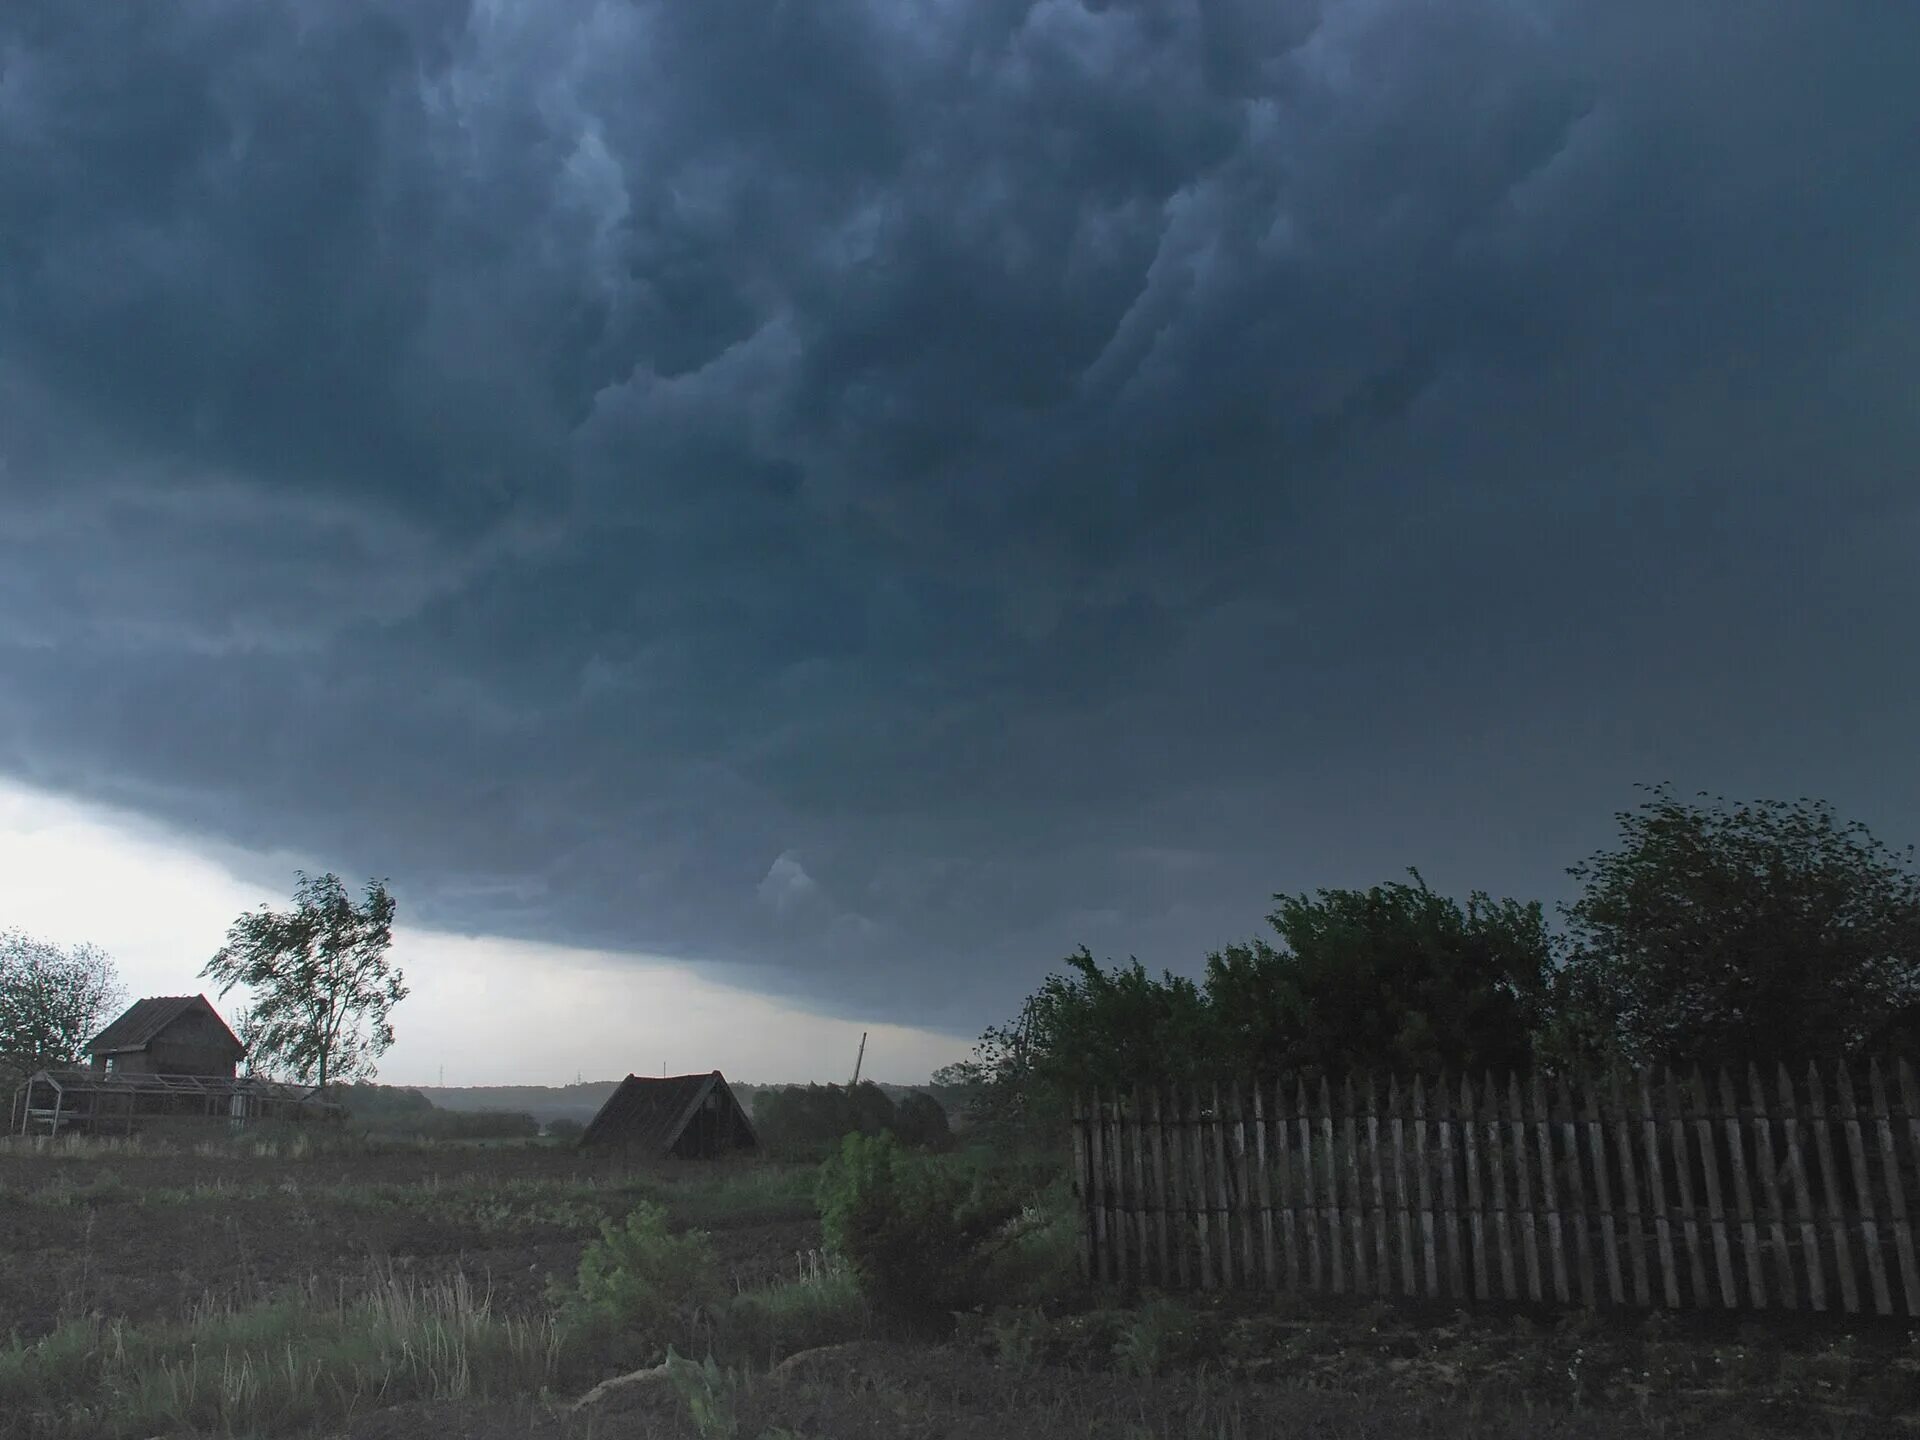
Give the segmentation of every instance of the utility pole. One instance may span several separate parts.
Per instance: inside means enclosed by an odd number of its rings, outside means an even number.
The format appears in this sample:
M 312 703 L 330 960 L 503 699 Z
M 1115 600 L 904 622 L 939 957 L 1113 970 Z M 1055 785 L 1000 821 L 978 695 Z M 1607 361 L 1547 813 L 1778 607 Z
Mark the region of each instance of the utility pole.
M 864 1057 L 864 1051 L 867 1040 L 867 1032 L 863 1031 L 860 1043 L 852 1078 L 849 1084 L 849 1089 L 856 1087 L 859 1082 L 860 1074 Z

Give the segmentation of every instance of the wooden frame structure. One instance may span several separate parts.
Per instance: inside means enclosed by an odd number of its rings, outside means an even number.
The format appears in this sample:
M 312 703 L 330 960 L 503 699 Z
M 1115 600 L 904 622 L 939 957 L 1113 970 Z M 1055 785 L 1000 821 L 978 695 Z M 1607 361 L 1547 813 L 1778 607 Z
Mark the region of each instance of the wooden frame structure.
M 344 1113 L 339 1105 L 323 1100 L 315 1089 L 253 1078 L 108 1072 L 80 1069 L 38 1070 L 16 1089 L 8 1129 L 15 1135 L 78 1133 L 128 1135 L 157 1122 L 224 1122 L 235 1130 L 260 1121 L 298 1121 L 339 1118 Z

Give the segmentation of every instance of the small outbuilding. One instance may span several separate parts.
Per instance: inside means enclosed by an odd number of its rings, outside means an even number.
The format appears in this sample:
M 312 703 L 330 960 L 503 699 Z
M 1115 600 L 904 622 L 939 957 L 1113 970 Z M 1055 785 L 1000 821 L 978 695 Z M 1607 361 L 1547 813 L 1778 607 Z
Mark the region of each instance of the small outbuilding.
M 203 995 L 144 998 L 134 1003 L 86 1046 L 96 1072 L 121 1076 L 140 1074 L 235 1078 L 239 1061 L 247 1049 Z
M 203 995 L 147 998 L 137 1001 L 87 1045 L 91 1067 L 45 1069 L 30 1075 L 14 1094 L 9 1130 L 18 1134 L 126 1134 L 161 1126 L 221 1123 L 236 1129 L 260 1121 L 299 1121 L 340 1118 L 342 1111 L 311 1088 L 236 1075 L 246 1048 Z
M 648 1158 L 710 1158 L 757 1149 L 757 1138 L 749 1118 L 718 1070 L 707 1073 L 655 1078 L 628 1074 L 590 1122 L 579 1142 L 582 1146 L 617 1148 Z

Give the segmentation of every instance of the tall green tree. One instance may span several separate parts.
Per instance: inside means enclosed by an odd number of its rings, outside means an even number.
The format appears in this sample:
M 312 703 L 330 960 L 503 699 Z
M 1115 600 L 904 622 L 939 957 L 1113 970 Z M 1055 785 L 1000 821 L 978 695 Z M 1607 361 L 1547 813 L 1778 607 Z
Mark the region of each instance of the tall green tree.
M 969 1059 L 944 1068 L 933 1077 L 935 1085 L 962 1087 L 970 1093 L 969 1110 L 975 1121 L 989 1127 L 1046 1127 L 1064 1121 L 1067 1096 L 1091 1088 L 1121 1089 L 1151 1079 L 1191 1081 L 1211 1072 L 1212 1035 L 1206 1001 L 1193 980 L 1166 972 L 1155 978 L 1136 959 L 1108 970 L 1083 946 L 1043 981 L 1014 1022 L 986 1029 Z
M 1891 1046 L 1920 1036 L 1920 885 L 1911 850 L 1892 852 L 1857 822 L 1843 823 L 1823 801 L 1759 801 L 1735 805 L 1701 794 L 1687 802 L 1662 784 L 1636 810 L 1620 813 L 1620 844 L 1569 870 L 1585 890 L 1565 911 L 1567 949 L 1553 1047 L 1574 1060 L 1616 1055 L 1632 1061 L 1704 1065 L 1807 1061 Z
M 1532 1064 L 1532 1035 L 1541 1014 L 1551 966 L 1551 946 L 1542 906 L 1473 893 L 1464 905 L 1432 891 L 1416 870 L 1411 883 L 1387 883 L 1364 890 L 1324 889 L 1313 895 L 1275 895 L 1278 907 L 1267 917 L 1281 944 L 1256 939 L 1209 956 L 1204 987 L 1219 1055 L 1239 1073 L 1396 1071 L 1402 1073 L 1524 1070 Z
M 408 993 L 402 972 L 387 961 L 396 903 L 382 881 L 370 881 L 357 904 L 337 876 L 330 873 L 316 878 L 298 873 L 293 908 L 279 913 L 264 905 L 239 917 L 228 930 L 226 942 L 200 973 L 220 983 L 222 995 L 238 985 L 250 991 L 249 1020 L 255 1031 L 255 1067 L 271 1073 L 283 1072 L 324 1089 L 335 1080 L 362 1080 L 374 1074 L 377 1059 L 393 1043 L 392 1010 Z
M 115 965 L 103 950 L 83 943 L 68 948 L 12 930 L 0 932 L 0 1078 L 17 1078 L 38 1069 L 81 1063 L 86 1045 L 124 1000 Z

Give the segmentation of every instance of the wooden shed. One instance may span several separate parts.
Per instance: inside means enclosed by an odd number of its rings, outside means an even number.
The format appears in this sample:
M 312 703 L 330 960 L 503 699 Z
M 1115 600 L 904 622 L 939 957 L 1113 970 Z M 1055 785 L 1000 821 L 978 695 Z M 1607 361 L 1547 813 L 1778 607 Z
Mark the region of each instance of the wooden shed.
M 707 1158 L 757 1149 L 757 1139 L 749 1118 L 718 1070 L 707 1073 L 654 1078 L 628 1075 L 589 1123 L 579 1143 L 583 1146 L 618 1148 L 649 1158 Z
M 97 1072 L 119 1076 L 156 1075 L 233 1078 L 247 1047 L 235 1036 L 204 995 L 143 998 L 132 1005 L 89 1043 L 87 1051 Z

